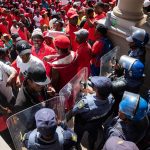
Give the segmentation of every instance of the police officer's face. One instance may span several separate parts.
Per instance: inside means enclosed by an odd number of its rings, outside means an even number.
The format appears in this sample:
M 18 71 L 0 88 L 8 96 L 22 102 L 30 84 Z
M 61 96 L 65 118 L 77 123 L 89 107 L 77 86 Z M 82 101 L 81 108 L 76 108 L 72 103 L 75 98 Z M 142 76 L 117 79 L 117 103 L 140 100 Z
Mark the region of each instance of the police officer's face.
M 129 46 L 133 51 L 136 47 L 136 46 L 134 42 L 129 42 Z

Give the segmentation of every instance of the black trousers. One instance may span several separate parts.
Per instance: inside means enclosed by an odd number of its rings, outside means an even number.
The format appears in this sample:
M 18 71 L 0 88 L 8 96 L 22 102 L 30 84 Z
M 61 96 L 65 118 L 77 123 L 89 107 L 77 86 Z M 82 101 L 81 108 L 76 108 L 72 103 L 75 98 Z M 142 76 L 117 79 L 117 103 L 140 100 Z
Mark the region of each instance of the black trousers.
M 75 121 L 74 130 L 77 135 L 77 149 L 80 150 L 80 146 L 79 146 L 81 142 L 84 132 L 87 131 L 88 133 L 88 146 L 89 150 L 94 150 L 94 146 L 98 136 L 98 130 L 100 127 L 100 122 L 96 120 L 97 121 L 88 122 L 81 120 L 79 119 L 81 118 L 75 117 Z

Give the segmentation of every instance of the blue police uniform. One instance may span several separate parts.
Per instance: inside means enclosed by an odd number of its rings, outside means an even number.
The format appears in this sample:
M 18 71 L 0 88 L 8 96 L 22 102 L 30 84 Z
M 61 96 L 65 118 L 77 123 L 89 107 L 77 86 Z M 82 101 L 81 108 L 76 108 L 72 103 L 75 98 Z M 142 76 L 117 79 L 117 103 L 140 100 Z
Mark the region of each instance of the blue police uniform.
M 111 95 L 107 98 L 103 100 L 97 97 L 96 94 L 89 94 L 83 98 L 75 105 L 72 111 L 73 115 L 75 115 L 75 123 L 74 130 L 77 135 L 78 140 L 77 141 L 79 145 L 85 131 L 88 131 L 89 135 L 89 149 L 93 149 L 94 144 L 97 138 L 98 132 L 98 127 L 99 129 L 103 118 L 110 112 L 114 101 L 113 97 Z
M 25 146 L 28 150 L 51 150 L 49 149 L 56 150 L 69 150 L 73 146 L 76 144 L 77 138 L 75 133 L 70 129 L 62 123 L 61 122 L 58 126 L 57 124 L 55 112 L 51 109 L 47 108 L 43 108 L 39 110 L 38 110 L 35 115 L 36 127 L 34 130 L 29 132 L 24 135 L 23 142 Z
M 146 52 L 144 48 L 143 49 L 139 48 L 138 48 L 134 50 L 129 50 L 128 55 L 128 56 L 138 59 L 142 62 L 145 63 L 145 56 Z
M 65 130 L 60 126 L 58 126 L 56 130 L 55 134 L 52 140 L 48 141 L 44 140 L 40 134 L 37 130 L 38 129 L 33 130 L 33 131 L 26 134 L 25 134 L 23 142 L 24 142 L 25 147 L 29 150 L 52 150 L 50 149 L 55 150 L 69 150 L 74 144 L 75 146 L 76 140 L 77 138 L 75 133 L 73 131 L 69 130 L 70 129 Z
M 128 123 L 128 124 L 126 123 L 117 116 L 117 117 L 114 118 L 110 124 L 105 127 L 106 134 L 106 138 L 107 138 L 111 136 L 117 136 L 123 139 L 124 140 L 131 141 L 137 143 L 144 137 L 148 128 L 149 124 L 147 118 L 148 117 L 146 117 L 140 121 L 136 122 L 133 121 Z

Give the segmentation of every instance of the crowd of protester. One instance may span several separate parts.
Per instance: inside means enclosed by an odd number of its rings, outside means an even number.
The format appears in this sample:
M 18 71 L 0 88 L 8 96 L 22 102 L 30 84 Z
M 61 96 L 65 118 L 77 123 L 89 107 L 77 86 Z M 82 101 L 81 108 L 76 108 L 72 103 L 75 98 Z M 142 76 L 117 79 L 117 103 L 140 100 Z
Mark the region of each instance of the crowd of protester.
M 115 47 L 107 34 L 107 26 L 99 24 L 98 20 L 106 18 L 107 12 L 112 10 L 117 4 L 117 0 L 103 0 L 99 1 L 91 0 L 69 1 L 64 6 L 63 1 L 55 0 L 5 0 L 0 2 L 0 90 L 0 112 L 0 133 L 9 145 L 14 149 L 6 124 L 6 120 L 8 116 L 53 97 L 84 67 L 88 67 L 88 76 L 98 76 L 91 79 L 96 95 L 87 96 L 76 104 L 68 116 L 68 120 L 76 116 L 74 129 L 75 133 L 69 129 L 66 129 L 66 141 L 77 150 L 81 149 L 80 144 L 84 131 L 87 130 L 91 135 L 89 142 L 89 150 L 93 150 L 93 146 L 97 136 L 97 121 L 93 122 L 93 115 L 103 116 L 111 110 L 114 103 L 114 99 L 120 99 L 115 104 L 119 110 L 119 115 L 114 119 L 112 124 L 107 127 L 106 135 L 108 140 L 104 146 L 104 150 L 110 150 L 111 141 L 114 145 L 113 149 L 117 149 L 115 145 L 122 145 L 128 149 L 138 149 L 135 144 L 139 143 L 138 137 L 142 137 L 148 127 L 145 112 L 148 106 L 143 98 L 140 98 L 139 102 L 136 107 L 143 107 L 143 112 L 142 117 L 132 118 L 123 116 L 125 113 L 121 106 L 130 106 L 120 102 L 122 98 L 124 91 L 128 90 L 130 92 L 138 93 L 142 83 L 146 53 L 145 46 L 149 40 L 149 35 L 143 30 L 137 30 L 127 39 L 130 49 L 127 55 L 133 58 L 132 63 L 135 67 L 125 68 L 128 72 L 125 76 L 123 80 L 119 78 L 115 81 L 111 82 L 107 77 L 98 77 L 100 73 L 100 58 Z M 37 128 L 43 126 L 39 119 L 54 125 L 50 130 L 56 130 L 56 126 L 55 113 L 51 110 L 45 109 L 35 115 Z M 119 124 L 123 124 L 124 128 L 127 122 L 128 129 L 126 130 L 130 135 L 122 136 L 113 131 L 114 122 Z M 27 133 L 25 140 L 25 144 L 28 149 L 36 149 L 35 144 L 31 142 L 29 145 L 28 141 L 31 133 Z M 117 91 L 112 99 L 110 96 L 113 84 L 118 86 Z M 139 126 L 133 130 L 135 126 L 135 119 L 141 125 L 143 121 L 144 123 L 139 132 Z M 97 102 L 97 107 L 92 105 L 91 98 L 95 101 L 102 99 L 103 102 Z M 119 87 L 120 81 L 126 83 L 126 88 L 121 91 L 122 87 Z M 77 133 L 77 144 L 74 144 L 76 140 L 68 141 Z M 48 133 L 38 131 L 49 140 Z M 86 115 L 87 109 L 91 110 L 96 109 L 96 111 L 92 111 Z M 48 115 L 42 119 L 42 113 Z M 138 66 L 136 69 L 135 62 L 138 62 Z M 62 129 L 57 131 L 59 135 L 62 130 Z M 130 138 L 131 132 L 134 138 Z M 44 142 L 40 140 L 41 146 Z M 118 94 L 118 87 L 121 93 Z M 64 149 L 69 149 L 66 145 Z M 50 149 L 55 147 L 46 147 Z M 138 68 L 140 71 L 136 72 Z

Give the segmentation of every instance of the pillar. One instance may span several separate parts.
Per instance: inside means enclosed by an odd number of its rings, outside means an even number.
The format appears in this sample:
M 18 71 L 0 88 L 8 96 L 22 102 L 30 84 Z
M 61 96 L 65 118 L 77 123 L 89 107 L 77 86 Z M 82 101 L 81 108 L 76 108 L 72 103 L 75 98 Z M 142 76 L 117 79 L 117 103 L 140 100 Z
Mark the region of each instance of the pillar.
M 116 7 L 114 7 L 113 11 L 114 15 L 120 18 L 122 18 L 128 20 L 134 21 L 138 21 L 144 18 L 143 8 L 143 4 L 144 0 L 118 0 L 118 3 Z

